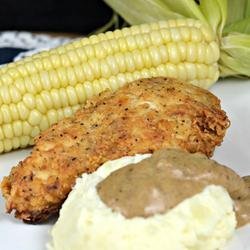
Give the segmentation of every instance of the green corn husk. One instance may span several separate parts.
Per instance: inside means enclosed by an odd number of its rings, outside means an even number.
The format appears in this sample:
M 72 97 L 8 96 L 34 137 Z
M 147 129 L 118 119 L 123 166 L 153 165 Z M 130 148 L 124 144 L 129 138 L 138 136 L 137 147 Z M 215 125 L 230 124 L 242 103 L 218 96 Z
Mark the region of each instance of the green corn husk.
M 126 1 L 118 0 L 108 0 L 104 2 L 106 2 L 130 24 L 135 24 L 133 25 L 144 23 L 154 22 L 159 20 L 168 19 L 184 18 L 184 16 L 180 14 L 174 12 L 169 9 L 162 0 L 124 0 Z
M 246 34 L 250 34 L 250 17 L 248 18 L 246 18 L 239 21 L 237 21 L 228 25 L 224 28 L 223 33 L 226 35 L 231 32 L 234 32 Z
M 248 34 L 234 33 L 229 33 L 228 35 L 222 38 L 221 45 L 221 54 L 219 64 L 220 64 L 221 76 L 228 76 L 239 75 L 246 76 L 250 77 L 250 35 Z
M 246 0 L 228 0 L 228 9 L 227 24 L 231 24 L 235 22 L 239 21 L 243 19 L 245 15 L 245 10 L 247 2 Z
M 103 0 L 108 4 L 130 24 L 138 24 L 161 20 L 163 19 L 186 18 L 193 18 L 198 19 L 207 24 L 210 25 L 217 37 L 220 45 L 221 54 L 219 62 L 221 77 L 231 76 L 250 77 L 250 0 L 182 0 Z

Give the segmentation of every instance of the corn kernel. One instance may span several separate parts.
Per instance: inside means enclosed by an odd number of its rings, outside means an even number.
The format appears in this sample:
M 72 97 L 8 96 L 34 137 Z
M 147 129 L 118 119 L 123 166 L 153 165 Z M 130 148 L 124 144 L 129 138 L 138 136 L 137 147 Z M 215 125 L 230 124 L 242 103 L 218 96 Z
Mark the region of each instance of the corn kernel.
M 32 138 L 33 137 L 37 136 L 40 132 L 40 130 L 38 126 L 36 126 L 33 128 L 32 129 L 30 134 Z
M 29 143 L 30 137 L 28 136 L 24 136 L 20 137 L 20 146 L 21 148 L 26 147 Z
M 110 90 L 111 88 L 111 87 L 108 80 L 103 78 L 101 78 L 100 80 L 99 78 L 100 86 L 101 86 L 103 90 Z
M 155 67 L 163 62 L 161 59 L 162 59 L 162 58 L 159 52 L 158 48 L 154 47 L 151 47 L 149 50 L 149 52 L 151 60 L 153 66 Z
M 196 44 L 192 43 L 188 43 L 187 45 L 186 54 L 186 60 L 190 62 L 196 62 L 197 60 L 197 49 Z
M 9 107 L 12 119 L 12 121 L 18 120 L 20 116 L 19 117 L 19 113 L 16 105 L 12 103 L 9 105 Z
M 74 113 L 80 108 L 80 105 L 76 105 L 72 107 L 73 114 Z
M 73 113 L 72 108 L 71 107 L 67 107 L 63 109 L 64 115 L 66 117 L 70 117 Z
M 18 121 L 14 121 L 13 124 L 13 131 L 15 136 L 18 137 L 22 135 L 22 123 L 19 119 Z
M 181 62 L 181 60 L 178 48 L 175 43 L 169 43 L 167 47 L 168 49 L 168 53 L 169 57 L 168 61 L 174 64 L 177 64 Z
M 15 86 L 14 85 L 10 85 L 9 87 L 9 91 L 12 103 L 16 103 L 20 101 L 21 100 L 21 96 L 19 92 Z
M 166 70 L 167 68 L 167 76 L 170 77 L 175 78 L 177 74 L 177 69 L 176 65 L 172 64 L 173 63 L 168 63 L 167 66 Z
M 26 93 L 23 97 L 23 101 L 27 108 L 32 109 L 34 109 L 36 104 L 35 105 L 35 100 L 34 95 L 30 94 L 31 93 Z
M 37 70 L 37 72 L 43 71 L 45 69 L 43 65 L 42 60 L 38 59 L 34 59 L 33 62 Z
M 123 54 L 121 53 L 117 53 L 114 57 L 115 60 L 118 65 L 120 73 L 122 73 L 126 72 L 126 67 L 125 60 L 123 58 Z
M 98 60 L 95 58 L 94 58 L 90 60 L 89 61 L 88 63 L 91 69 L 92 75 L 93 75 L 93 79 L 97 79 L 100 78 L 101 74 L 100 64 L 99 60 Z M 81 71 L 81 75 L 83 73 L 82 69 Z M 78 77 L 81 79 L 83 79 L 83 77 Z M 77 81 L 80 82 L 81 82 L 81 80 Z M 76 70 L 75 71 L 76 73 Z
M 29 135 L 31 131 L 32 127 L 30 125 L 27 121 L 25 121 L 22 123 L 22 127 L 23 131 L 22 134 L 25 135 Z
M 43 90 L 43 84 L 42 86 L 40 75 L 36 73 L 36 74 L 31 75 L 30 78 L 31 81 L 35 89 L 36 90 L 34 94 L 38 93 Z
M 14 68 L 10 68 L 8 71 L 8 73 L 12 79 L 17 79 L 19 77 L 19 73 L 15 67 Z
M 69 67 L 71 66 L 71 62 L 68 57 L 66 53 L 65 52 L 65 48 L 60 54 L 60 59 L 62 67 L 66 67 L 64 68 Z
M 111 76 L 111 71 L 107 64 L 105 63 L 101 63 L 100 67 L 101 69 L 101 73 L 102 77 L 107 78 Z
M 60 95 L 58 90 L 54 89 L 53 88 L 50 92 L 52 101 L 53 103 L 54 108 L 58 109 L 59 108 L 63 106 L 63 105 L 61 101 Z
M 207 73 L 207 66 L 204 64 L 198 64 L 197 67 L 197 79 L 202 79 L 206 78 L 208 74 Z
M 93 83 L 94 96 L 95 95 L 97 95 L 103 91 L 102 88 L 102 86 L 101 86 L 99 81 L 98 80 L 94 80 Z M 109 81 L 110 83 L 110 80 Z
M 103 49 L 102 43 L 98 43 L 93 45 L 94 46 L 95 56 L 96 58 L 100 59 L 104 58 L 107 54 L 107 53 L 104 48 Z
M 81 65 L 81 69 L 83 73 L 82 75 L 83 77 L 82 76 L 82 81 L 84 81 L 88 79 L 92 80 L 94 77 L 92 71 L 92 70 L 89 64 L 86 63 L 86 64 Z
M 68 70 L 66 71 L 67 73 L 68 83 L 73 86 L 76 85 L 77 81 L 77 79 L 73 68 L 71 67 L 66 69 Z
M 151 44 L 155 44 L 153 45 L 158 46 L 162 44 L 163 40 L 163 38 L 161 34 L 158 30 L 155 30 L 149 33 L 150 35 L 151 40 Z
M 132 53 L 128 52 L 124 55 L 124 59 L 126 64 L 126 70 L 127 72 L 131 72 L 131 73 L 136 70 L 136 66 L 133 60 Z M 110 76 L 113 74 L 108 75 Z M 105 75 L 104 78 L 106 78 Z
M 46 105 L 45 105 L 43 100 L 41 96 L 39 94 L 38 97 L 37 95 L 35 99 L 36 101 L 36 109 L 43 114 L 44 114 L 47 112 L 47 108 Z
M 40 77 L 43 88 L 43 90 L 50 90 L 52 86 L 51 87 L 51 83 L 48 72 L 47 71 L 43 71 L 41 72 L 40 73 Z
M 192 80 L 196 78 L 196 65 L 191 63 L 186 63 L 185 65 L 187 73 L 188 79 L 186 80 Z
M 12 119 L 10 110 L 8 105 L 4 104 L 0 106 L 0 111 L 2 115 L 3 122 L 6 123 L 11 123 Z
M 58 109 L 57 112 L 57 116 L 59 121 L 63 119 L 64 118 L 64 114 L 62 110 L 63 109 Z
M 84 87 L 86 95 L 88 99 L 94 95 L 94 93 L 93 88 L 91 83 L 87 81 L 87 82 L 84 83 Z
M 4 147 L 4 151 L 7 152 L 11 151 L 12 147 L 12 143 L 11 139 L 6 139 L 4 140 L 3 141 Z
M 19 148 L 20 146 L 20 142 L 19 138 L 15 137 L 13 138 L 12 139 L 12 148 L 15 149 Z
M 49 123 L 47 117 L 46 116 L 42 116 L 42 118 L 40 122 L 39 127 L 41 130 L 42 131 L 43 131 L 49 127 Z
M 14 135 L 11 124 L 4 124 L 2 127 L 5 138 L 12 138 Z
M 62 67 L 61 67 L 56 70 L 57 72 L 58 77 L 61 84 L 61 87 L 66 87 L 68 85 L 68 81 L 66 72 L 66 68 Z
M 1 85 L 0 94 L 1 98 L 3 103 L 7 104 L 11 103 L 11 99 L 9 91 L 9 87 L 4 85 L 2 87 Z
M 43 102 L 47 108 L 47 109 L 51 109 L 53 107 L 53 103 L 50 93 L 47 91 L 42 91 L 40 95 L 42 99 Z
M 22 94 L 26 93 L 26 89 L 22 78 L 19 79 L 19 78 L 15 80 L 14 85 L 18 90 L 20 94 Z
M 89 45 L 85 45 L 83 48 L 85 52 L 85 53 L 87 56 L 87 58 L 91 58 L 95 56 L 95 52 L 93 46 Z
M 81 63 L 81 62 L 78 57 L 75 51 L 73 50 L 72 50 L 68 52 L 68 56 L 70 61 L 71 61 L 71 64 L 74 65 Z
M 107 65 L 111 72 L 111 75 L 115 75 L 119 73 L 119 68 L 114 57 L 115 56 L 109 55 L 111 56 L 107 57 L 106 61 Z
M 27 70 L 30 75 L 36 73 L 37 71 L 37 70 L 34 64 L 30 61 L 31 62 L 27 62 L 25 65 L 25 66 Z
M 67 96 L 68 94 L 68 98 L 70 105 L 71 106 L 76 105 L 78 103 L 78 99 L 74 88 L 75 87 L 69 86 L 66 88 Z
M 28 73 L 25 67 L 21 64 L 20 64 L 17 69 L 18 69 L 18 70 L 22 77 L 24 77 L 28 76 Z
M 52 88 L 56 88 L 56 89 L 60 88 L 60 83 L 56 70 L 52 70 L 48 72 L 49 74 L 49 81 L 50 81 L 52 85 L 51 86 Z
M 60 88 L 62 89 L 59 89 L 59 93 L 61 101 L 63 107 L 65 107 L 69 106 L 69 102 L 67 93 L 65 89 L 64 88 Z
M 5 137 L 3 131 L 3 130 L 0 126 L 0 141 L 4 139 Z
M 178 64 L 177 67 L 177 73 L 179 78 L 184 81 L 187 79 L 187 74 L 185 66 L 182 64 Z
M 37 90 L 36 91 L 36 87 L 33 83 L 30 77 L 25 77 L 24 79 L 24 83 L 26 90 L 25 92 L 27 92 L 31 93 L 36 94 Z
M 51 59 L 51 63 L 52 63 L 54 69 L 61 67 L 62 63 L 61 65 L 61 59 L 59 55 L 57 54 L 52 54 L 50 58 Z
M 33 126 L 38 125 L 40 123 L 42 116 L 40 112 L 35 109 L 31 111 L 28 119 L 29 124 Z

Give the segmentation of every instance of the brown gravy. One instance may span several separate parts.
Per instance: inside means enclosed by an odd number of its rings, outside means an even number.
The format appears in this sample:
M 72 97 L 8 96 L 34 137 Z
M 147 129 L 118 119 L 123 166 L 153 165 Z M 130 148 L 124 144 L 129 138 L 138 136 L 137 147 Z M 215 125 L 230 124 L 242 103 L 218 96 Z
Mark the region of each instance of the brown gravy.
M 190 154 L 183 151 L 172 149 L 163 149 L 155 152 L 151 157 L 136 164 L 132 164 L 117 170 L 110 174 L 108 177 L 98 184 L 97 189 L 99 196 L 104 203 L 115 211 L 121 212 L 126 218 L 141 217 L 148 217 L 158 213 L 164 213 L 172 208 L 185 199 L 194 195 L 202 191 L 204 187 L 210 184 L 220 185 L 226 188 L 232 198 L 235 202 L 235 209 L 237 214 L 238 226 L 250 223 L 250 177 L 241 178 L 232 170 L 200 154 Z
M 235 208 L 238 225 L 238 227 L 243 226 L 246 224 L 250 223 L 250 176 L 245 176 L 247 177 L 243 177 L 243 181 L 244 180 L 249 191 L 248 197 L 245 199 L 241 200 L 235 200 Z

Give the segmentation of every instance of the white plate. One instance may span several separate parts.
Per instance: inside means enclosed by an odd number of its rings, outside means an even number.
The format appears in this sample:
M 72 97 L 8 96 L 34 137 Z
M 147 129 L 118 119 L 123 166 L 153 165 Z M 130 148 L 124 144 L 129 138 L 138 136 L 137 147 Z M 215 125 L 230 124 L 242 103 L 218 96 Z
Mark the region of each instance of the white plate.
M 228 130 L 222 146 L 217 148 L 213 158 L 219 162 L 232 168 L 241 175 L 250 175 L 250 97 L 250 80 L 228 80 L 220 81 L 210 90 L 221 99 L 223 109 L 226 111 L 231 121 L 231 126 Z M 40 225 L 29 225 L 15 219 L 11 216 L 4 213 L 4 201 L 2 197 L 0 199 L 0 250 L 41 250 L 45 249 L 45 243 L 49 240 L 49 236 L 48 232 L 53 223 L 52 221 L 48 223 Z M 27 156 L 30 150 L 20 150 L 11 153 L 0 155 L 0 180 L 3 176 L 7 175 L 11 168 L 26 156 Z M 237 231 L 236 235 L 228 245 L 226 250 L 250 250 L 250 225 Z

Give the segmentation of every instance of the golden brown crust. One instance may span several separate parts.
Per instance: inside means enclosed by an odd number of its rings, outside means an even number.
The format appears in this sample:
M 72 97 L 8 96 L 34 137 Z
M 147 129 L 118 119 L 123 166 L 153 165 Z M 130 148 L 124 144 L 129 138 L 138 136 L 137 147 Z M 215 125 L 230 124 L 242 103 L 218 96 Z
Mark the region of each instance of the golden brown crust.
M 164 147 L 181 148 L 191 152 L 202 152 L 208 156 L 212 155 L 214 148 L 222 142 L 226 129 L 230 124 L 225 112 L 220 109 L 220 101 L 208 91 L 199 88 L 173 79 L 159 77 L 148 79 L 142 79 L 128 84 L 114 93 L 106 92 L 97 97 L 92 99 L 72 117 L 65 119 L 49 128 L 36 138 L 36 144 L 30 156 L 13 168 L 9 176 L 4 178 L 1 186 L 3 194 L 7 201 L 6 206 L 8 212 L 15 210 L 16 217 L 28 221 L 40 221 L 44 220 L 57 211 L 75 183 L 75 179 L 83 173 L 95 171 L 105 161 L 139 153 L 148 153 Z

